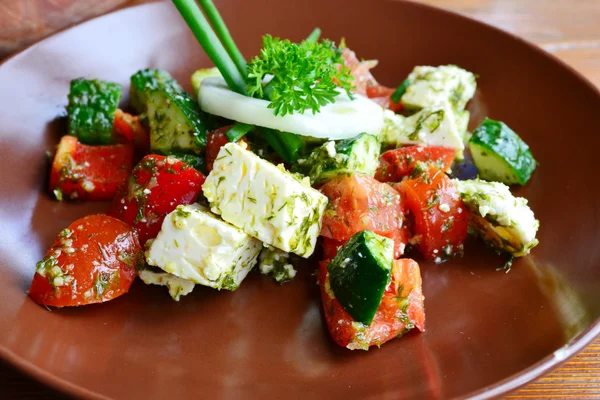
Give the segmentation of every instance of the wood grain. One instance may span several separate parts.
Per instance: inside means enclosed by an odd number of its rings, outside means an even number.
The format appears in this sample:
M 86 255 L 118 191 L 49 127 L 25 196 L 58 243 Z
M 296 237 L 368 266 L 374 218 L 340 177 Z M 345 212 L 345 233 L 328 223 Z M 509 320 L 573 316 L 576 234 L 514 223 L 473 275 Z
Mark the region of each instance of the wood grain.
M 576 69 L 600 88 L 600 0 L 484 0 L 417 0 L 420 2 L 446 8 L 491 24 L 535 43 Z M 26 46 L 63 28 L 122 7 L 148 2 L 153 0 L 0 0 L 0 59 Z M 582 352 L 559 368 L 506 397 L 508 399 L 600 399 L 600 337 Z M 65 397 L 25 376 L 4 363 L 0 361 L 0 399 L 60 399 Z

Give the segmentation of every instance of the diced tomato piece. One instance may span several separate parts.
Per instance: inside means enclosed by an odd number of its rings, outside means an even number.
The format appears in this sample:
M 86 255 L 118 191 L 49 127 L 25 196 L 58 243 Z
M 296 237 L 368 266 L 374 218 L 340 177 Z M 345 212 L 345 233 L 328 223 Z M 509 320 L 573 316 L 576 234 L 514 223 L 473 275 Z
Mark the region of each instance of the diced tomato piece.
M 468 229 L 468 218 L 466 209 L 452 181 L 441 171 L 435 168 L 431 168 L 414 179 L 404 180 L 394 186 L 400 193 L 405 204 L 409 211 L 408 218 L 411 222 L 413 231 L 419 242 L 418 246 L 419 250 L 426 259 L 434 260 L 439 263 L 456 253 L 461 253 Z
M 121 184 L 126 181 L 133 164 L 134 154 L 132 145 L 113 145 L 91 146 L 79 143 L 76 137 L 67 135 L 62 137 L 57 149 L 51 168 L 49 188 L 59 200 L 63 198 L 85 200 L 112 200 Z
M 213 165 L 215 161 L 222 146 L 223 146 L 229 142 L 226 132 L 232 127 L 230 126 L 226 126 L 207 133 L 206 161 L 206 167 L 208 172 L 212 171 Z M 238 143 L 243 142 L 248 145 L 247 139 L 244 137 L 238 141 Z
M 401 309 L 405 309 L 412 324 L 421 332 L 425 332 L 425 321 L 424 298 L 422 290 L 422 280 L 419 266 L 417 262 L 411 259 L 395 260 L 392 269 L 392 283 L 386 290 L 387 294 L 396 295 L 395 300 L 405 299 Z M 389 311 L 393 310 L 393 306 L 389 305 L 385 309 Z M 383 296 L 389 302 L 392 298 Z M 390 313 L 387 315 L 394 315 L 394 313 Z
M 384 293 L 381 303 L 370 326 L 365 326 L 358 329 L 352 318 L 343 308 L 334 296 L 329 287 L 327 268 L 328 260 L 320 262 L 319 271 L 319 280 L 321 291 L 322 304 L 328 329 L 332 338 L 338 345 L 352 349 L 366 349 L 371 346 L 380 345 L 407 332 L 415 327 L 421 331 L 425 331 L 424 297 L 422 293 L 422 284 L 419 266 L 416 262 L 410 259 L 400 259 L 394 261 L 392 269 L 392 281 Z
M 319 190 L 331 200 L 323 216 L 321 235 L 344 243 L 354 234 L 364 230 L 370 230 L 380 235 L 393 239 L 395 244 L 395 258 L 400 257 L 403 253 L 408 239 L 406 223 L 402 210 L 401 198 L 393 188 L 368 176 L 356 174 L 333 179 L 323 185 Z
M 345 244 L 345 241 L 339 241 L 327 237 L 323 237 L 322 240 L 323 254 L 323 258 L 327 260 L 334 258 L 337 253 L 338 248 Z
M 411 174 L 417 162 L 424 162 L 443 171 L 447 171 L 451 168 L 456 152 L 454 149 L 445 147 L 435 146 L 428 147 L 416 146 L 407 146 L 387 151 L 380 156 L 380 165 L 375 174 L 375 178 L 381 182 L 397 182 Z
M 143 250 L 133 229 L 123 222 L 105 215 L 91 215 L 77 220 L 59 234 L 57 238 L 45 255 L 44 259 L 39 262 L 28 295 L 38 304 L 58 307 L 83 305 L 108 301 L 127 292 L 136 276 L 136 269 L 144 264 Z
M 149 239 L 155 238 L 160 230 L 163 221 L 166 215 L 171 212 L 179 205 L 193 203 L 199 194 L 206 178 L 203 174 L 186 164 L 172 157 L 156 155 L 147 155 L 135 167 L 126 183 L 120 189 L 108 214 L 117 218 L 131 225 L 137 229 L 140 241 L 143 245 Z
M 150 133 L 148 127 L 143 124 L 140 116 L 134 116 L 119 109 L 116 109 L 113 129 L 117 142 L 125 144 L 133 144 L 138 154 L 143 155 L 147 154 L 150 150 Z
M 367 97 L 381 105 L 382 107 L 387 108 L 395 112 L 399 112 L 404 109 L 403 104 L 394 102 L 391 99 L 392 94 L 395 92 L 395 88 L 389 88 L 385 86 L 379 84 L 375 84 L 367 87 L 366 92 Z

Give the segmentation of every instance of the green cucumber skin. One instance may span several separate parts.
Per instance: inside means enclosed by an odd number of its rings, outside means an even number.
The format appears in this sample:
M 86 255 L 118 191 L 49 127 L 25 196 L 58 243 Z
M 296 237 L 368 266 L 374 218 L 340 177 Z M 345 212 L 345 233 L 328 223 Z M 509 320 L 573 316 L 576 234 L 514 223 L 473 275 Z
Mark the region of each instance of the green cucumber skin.
M 166 88 L 159 88 L 154 90 L 146 92 L 148 96 L 148 115 L 150 126 L 150 134 L 151 150 L 163 154 L 178 153 L 176 152 L 200 154 L 206 146 L 206 135 L 207 129 L 203 115 L 198 105 L 187 92 L 176 93 Z
M 142 69 L 130 77 L 130 89 L 129 94 L 130 100 L 130 104 L 137 113 L 142 113 L 146 111 L 147 107 L 147 91 L 151 91 L 163 87 L 178 93 L 184 92 L 182 88 L 172 76 L 166 71 L 159 69 Z
M 503 122 L 486 119 L 474 132 L 469 141 L 469 145 L 473 154 L 477 153 L 481 157 L 477 157 L 480 165 L 475 165 L 480 171 L 480 177 L 485 180 L 495 180 L 507 184 L 516 184 L 525 185 L 528 181 L 536 168 L 537 164 L 527 144 L 512 130 Z M 486 156 L 497 157 L 506 164 L 507 171 L 499 171 L 487 172 L 482 158 Z
M 95 79 L 89 80 L 80 78 L 71 81 L 70 90 L 68 97 L 69 101 L 68 108 L 68 134 L 75 136 L 83 143 L 91 145 L 104 145 L 111 144 L 114 121 L 114 115 L 119 103 L 122 90 L 122 86 L 116 83 L 108 82 Z
M 377 167 L 380 150 L 380 144 L 377 138 L 369 134 L 363 133 L 353 138 L 340 141 L 335 144 L 336 156 L 332 158 L 328 153 L 325 144 L 317 148 L 313 149 L 308 158 L 298 163 L 295 167 L 296 172 L 309 176 L 313 185 L 319 185 L 331 179 L 350 173 L 361 173 L 373 176 Z M 367 161 L 362 164 L 358 161 Z
M 354 320 L 366 325 L 370 325 L 380 304 L 385 290 L 391 279 L 391 270 L 393 259 L 393 242 L 389 239 L 378 235 L 370 231 L 362 231 L 351 237 L 328 265 L 329 283 L 336 298 Z M 377 248 L 384 248 L 385 250 L 379 252 Z
M 203 174 L 207 174 L 205 159 L 205 157 L 197 155 L 180 153 L 179 152 L 175 152 L 170 154 L 165 154 L 171 156 L 185 163 Z

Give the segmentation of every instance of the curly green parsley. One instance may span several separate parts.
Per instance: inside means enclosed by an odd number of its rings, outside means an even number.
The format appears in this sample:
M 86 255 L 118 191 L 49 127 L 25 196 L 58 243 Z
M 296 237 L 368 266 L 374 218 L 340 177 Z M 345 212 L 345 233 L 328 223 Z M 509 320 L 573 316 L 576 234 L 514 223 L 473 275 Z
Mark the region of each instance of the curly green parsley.
M 349 68 L 343 65 L 342 51 L 330 40 L 314 41 L 307 40 L 300 43 L 295 43 L 265 34 L 263 38 L 263 48 L 258 56 L 252 59 L 247 65 L 248 76 L 246 82 L 249 95 L 261 98 L 269 98 L 272 103 L 268 106 L 273 109 L 275 114 L 282 116 L 296 112 L 304 113 L 308 108 L 315 114 L 320 111 L 320 107 L 335 101 L 335 97 L 339 94 L 338 87 L 342 87 L 351 98 L 352 79 Z M 273 76 L 272 81 L 267 85 L 268 89 L 263 84 L 263 79 L 267 76 Z

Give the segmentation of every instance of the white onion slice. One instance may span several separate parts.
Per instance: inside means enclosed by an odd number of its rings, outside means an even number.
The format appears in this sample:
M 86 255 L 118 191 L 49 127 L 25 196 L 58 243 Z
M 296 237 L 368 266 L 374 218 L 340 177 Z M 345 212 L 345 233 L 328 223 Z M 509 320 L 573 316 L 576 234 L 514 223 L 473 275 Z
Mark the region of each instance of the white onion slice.
M 199 105 L 205 112 L 236 121 L 254 125 L 293 133 L 306 136 L 336 140 L 351 138 L 361 133 L 365 132 L 378 135 L 382 128 L 384 123 L 382 107 L 365 97 L 358 95 L 352 100 L 342 93 L 337 97 L 335 103 L 322 106 L 320 112 L 313 115 L 309 109 L 303 115 L 297 112 L 283 116 L 276 116 L 273 109 L 268 108 L 269 102 L 267 101 L 241 95 L 229 89 L 223 78 L 219 77 L 211 77 L 203 80 L 198 95 Z

